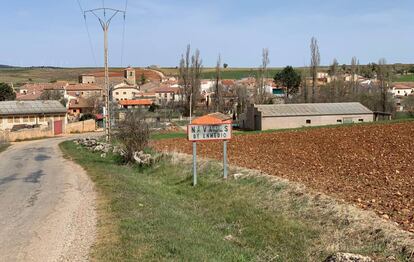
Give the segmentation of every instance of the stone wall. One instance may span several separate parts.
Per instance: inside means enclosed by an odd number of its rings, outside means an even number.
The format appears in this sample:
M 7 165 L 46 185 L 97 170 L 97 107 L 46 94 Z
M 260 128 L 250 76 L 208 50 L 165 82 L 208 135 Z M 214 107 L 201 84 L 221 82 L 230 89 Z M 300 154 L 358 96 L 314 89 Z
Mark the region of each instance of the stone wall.
M 75 133 L 79 133 L 92 132 L 96 130 L 96 124 L 95 120 L 91 119 L 92 120 L 89 120 L 78 122 L 67 124 L 65 130 L 66 134 Z
M 54 136 L 53 129 L 35 128 L 33 129 L 26 129 L 18 131 L 13 132 L 7 131 L 0 131 L 0 142 L 14 142 L 18 141 L 35 139 L 48 137 L 52 137 Z

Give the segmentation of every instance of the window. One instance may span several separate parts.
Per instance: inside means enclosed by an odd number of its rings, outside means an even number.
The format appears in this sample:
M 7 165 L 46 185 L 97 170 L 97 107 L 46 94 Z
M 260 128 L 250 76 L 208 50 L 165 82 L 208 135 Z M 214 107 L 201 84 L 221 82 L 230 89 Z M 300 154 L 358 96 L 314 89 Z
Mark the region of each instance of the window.
M 128 93 L 124 92 L 123 91 L 123 95 L 126 95 Z
M 30 122 L 35 122 L 35 116 L 30 116 L 29 119 Z
M 119 95 L 119 92 L 115 92 L 116 95 Z
M 311 120 L 309 118 L 307 121 L 306 119 L 306 124 L 311 124 Z
M 343 120 L 339 119 L 338 118 L 337 123 L 342 123 L 342 121 Z
M 20 117 L 14 117 L 14 123 L 20 123 L 21 121 Z
M 133 72 L 130 72 L 130 76 L 132 77 L 133 76 Z
M 364 119 L 360 119 L 357 121 L 361 122 L 364 122 Z
M 24 123 L 28 123 L 29 122 L 29 118 L 30 117 L 27 116 L 23 117 L 23 121 Z
M 9 117 L 8 119 L 8 123 L 13 123 L 13 117 Z
M 39 122 L 45 122 L 45 117 L 44 116 L 40 116 L 39 118 Z

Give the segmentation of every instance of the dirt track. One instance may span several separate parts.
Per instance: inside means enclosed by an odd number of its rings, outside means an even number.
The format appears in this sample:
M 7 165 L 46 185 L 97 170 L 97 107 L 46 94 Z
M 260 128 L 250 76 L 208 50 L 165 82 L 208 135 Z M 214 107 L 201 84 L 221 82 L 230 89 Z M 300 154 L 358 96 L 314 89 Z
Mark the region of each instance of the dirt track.
M 366 125 L 347 127 L 312 129 L 303 131 L 270 133 L 235 136 L 229 144 L 229 160 L 231 164 L 260 170 L 269 174 L 278 176 L 302 183 L 314 189 L 328 194 L 337 198 L 352 202 L 364 209 L 372 209 L 385 219 L 389 218 L 405 229 L 414 233 L 414 122 L 403 123 L 386 125 Z M 191 144 L 183 139 L 159 140 L 154 145 L 159 150 L 164 150 L 191 153 Z M 222 144 L 215 142 L 211 143 L 199 143 L 198 151 L 201 156 L 218 159 L 222 159 Z

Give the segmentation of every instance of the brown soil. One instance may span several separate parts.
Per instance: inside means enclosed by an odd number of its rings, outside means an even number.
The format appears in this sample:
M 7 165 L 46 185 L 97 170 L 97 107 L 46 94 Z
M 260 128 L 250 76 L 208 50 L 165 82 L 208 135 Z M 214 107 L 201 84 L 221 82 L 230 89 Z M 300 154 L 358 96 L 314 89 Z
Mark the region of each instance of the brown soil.
M 266 173 L 302 183 L 311 188 L 339 199 L 343 199 L 365 209 L 373 210 L 382 217 L 396 222 L 404 229 L 414 233 L 414 122 L 404 123 L 354 126 L 331 128 L 325 128 L 283 132 L 254 134 L 234 136 L 233 140 L 229 143 L 229 162 L 235 165 L 260 170 Z M 191 153 L 191 143 L 183 139 L 172 139 L 153 142 L 157 150 Z M 198 154 L 203 157 L 218 159 L 222 159 L 222 143 L 218 142 L 198 143 Z

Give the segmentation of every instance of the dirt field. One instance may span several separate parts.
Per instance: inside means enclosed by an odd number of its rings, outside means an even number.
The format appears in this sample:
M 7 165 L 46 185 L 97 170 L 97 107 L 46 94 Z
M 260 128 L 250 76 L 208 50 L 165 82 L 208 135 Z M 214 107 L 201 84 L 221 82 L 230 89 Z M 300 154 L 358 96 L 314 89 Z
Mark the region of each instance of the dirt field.
M 414 122 L 407 122 L 395 124 L 367 125 L 268 133 L 235 136 L 229 144 L 229 160 L 231 164 L 254 169 L 302 183 L 314 189 L 355 204 L 361 208 L 373 210 L 382 217 L 396 222 L 403 228 L 414 233 Z M 155 141 L 155 147 L 159 150 L 165 150 L 191 153 L 191 144 L 183 139 L 171 139 Z M 200 156 L 211 158 L 222 159 L 222 143 L 199 143 L 198 150 Z

